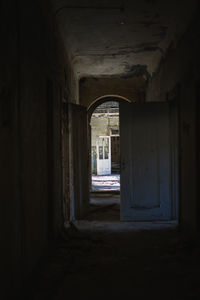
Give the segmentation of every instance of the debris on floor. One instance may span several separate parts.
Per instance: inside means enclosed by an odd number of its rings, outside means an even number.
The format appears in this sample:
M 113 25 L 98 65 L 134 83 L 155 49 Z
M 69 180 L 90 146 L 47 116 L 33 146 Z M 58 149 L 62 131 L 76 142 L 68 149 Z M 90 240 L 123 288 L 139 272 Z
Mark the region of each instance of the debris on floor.
M 125 232 L 81 232 L 72 226 L 69 231 L 63 232 L 63 236 L 57 243 L 56 247 L 47 256 L 45 263 L 42 264 L 36 278 L 32 283 L 32 288 L 27 290 L 28 295 L 23 299 L 40 300 L 46 299 L 53 300 L 64 300 L 71 297 L 75 300 L 86 299 L 133 299 L 174 299 L 178 300 L 187 299 L 199 299 L 200 293 L 200 287 L 199 283 L 200 273 L 200 244 L 184 237 L 177 229 L 171 229 Z M 31 293 L 34 297 L 29 297 Z
M 104 198 L 99 197 L 91 199 L 91 208 L 90 213 L 85 220 L 71 222 L 66 225 L 54 247 L 50 248 L 46 256 L 39 265 L 38 270 L 24 288 L 24 295 L 20 299 L 37 300 L 65 300 L 69 298 L 76 300 L 85 299 L 89 300 L 100 299 L 110 300 L 117 299 L 151 299 L 166 300 L 200 299 L 200 241 L 197 237 L 193 238 L 182 234 L 174 222 L 120 222 L 119 217 L 120 200 L 118 196 Z
M 118 174 L 111 174 L 113 175 L 96 176 L 92 176 L 92 190 L 95 191 L 111 191 L 109 190 L 115 191 L 119 191 L 120 189 L 120 175 Z

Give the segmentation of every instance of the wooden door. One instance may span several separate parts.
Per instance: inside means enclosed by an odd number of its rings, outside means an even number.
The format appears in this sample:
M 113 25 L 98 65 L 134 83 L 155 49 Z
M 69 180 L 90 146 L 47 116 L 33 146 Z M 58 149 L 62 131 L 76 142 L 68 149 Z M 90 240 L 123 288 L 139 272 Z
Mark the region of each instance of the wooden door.
M 111 173 L 114 174 L 120 174 L 120 137 L 118 136 L 111 136 Z
M 196 170 L 197 174 L 196 193 L 197 197 L 196 198 L 196 204 L 197 210 L 196 208 L 197 214 L 196 213 L 197 222 L 197 227 L 199 232 L 200 230 L 200 205 L 199 201 L 200 195 L 199 189 L 200 179 L 200 83 L 198 83 L 196 89 L 196 152 L 197 168 Z
M 71 104 L 69 106 L 69 137 L 70 143 L 69 147 L 70 153 L 69 152 L 70 170 L 70 189 L 71 209 L 70 218 L 71 220 L 80 219 L 84 217 L 88 213 L 89 205 L 89 184 L 88 180 L 89 176 L 88 165 L 88 157 L 87 120 L 87 113 L 86 108 L 79 105 Z
M 120 126 L 121 158 L 121 220 L 130 221 L 138 220 L 142 221 L 155 220 L 169 220 L 171 217 L 171 197 L 170 174 L 170 145 L 169 122 L 169 109 L 167 103 L 156 103 L 136 104 L 120 103 Z

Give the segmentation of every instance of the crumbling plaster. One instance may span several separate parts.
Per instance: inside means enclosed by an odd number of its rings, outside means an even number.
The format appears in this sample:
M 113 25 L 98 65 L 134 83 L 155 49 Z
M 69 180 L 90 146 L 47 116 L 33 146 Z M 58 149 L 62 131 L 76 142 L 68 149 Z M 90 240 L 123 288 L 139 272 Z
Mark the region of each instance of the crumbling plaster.
M 100 97 L 105 96 L 111 95 L 120 96 L 124 97 L 133 102 L 138 101 L 143 102 L 145 98 L 145 89 L 146 83 L 144 78 L 139 76 L 131 78 L 114 78 L 116 77 L 96 78 L 90 77 L 80 80 L 79 92 L 80 98 L 80 104 L 88 108 L 94 101 Z
M 76 79 L 91 76 L 109 76 L 134 75 L 135 66 L 142 66 L 144 71 L 141 75 L 145 78 L 150 77 L 156 72 L 162 59 L 165 58 L 169 48 L 174 48 L 186 29 L 194 14 L 198 0 L 189 1 L 185 0 L 171 1 L 148 1 L 144 0 L 136 1 L 127 0 L 123 1 L 119 0 L 102 1 L 98 0 L 93 1 L 88 0 L 81 3 L 77 0 L 70 1 L 52 0 L 56 17 L 59 23 L 65 45 L 68 52 L 70 62 Z

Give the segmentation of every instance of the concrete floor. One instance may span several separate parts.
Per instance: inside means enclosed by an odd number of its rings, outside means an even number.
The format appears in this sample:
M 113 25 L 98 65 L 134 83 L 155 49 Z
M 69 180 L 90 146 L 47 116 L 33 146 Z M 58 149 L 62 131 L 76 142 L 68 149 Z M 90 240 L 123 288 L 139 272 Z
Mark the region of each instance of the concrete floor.
M 24 287 L 24 294 L 21 299 L 40 300 L 44 299 L 55 300 L 65 300 L 70 298 L 74 300 L 89 299 L 158 299 L 200 299 L 200 242 L 182 234 L 174 224 L 142 223 L 138 222 L 132 224 L 119 222 L 119 196 L 102 199 L 98 197 L 91 200 L 91 210 L 87 220 L 73 222 L 63 231 L 54 248 L 49 250 L 32 279 Z
M 100 193 L 90 197 L 90 212 L 88 216 L 83 220 L 78 220 L 73 222 L 77 229 L 81 231 L 99 231 L 104 232 L 108 231 L 113 232 L 123 232 L 143 230 L 151 230 L 173 228 L 177 227 L 177 221 L 172 221 L 168 222 L 164 221 L 148 222 L 120 222 L 120 195 L 116 195 L 111 193 L 109 194 L 102 194 Z

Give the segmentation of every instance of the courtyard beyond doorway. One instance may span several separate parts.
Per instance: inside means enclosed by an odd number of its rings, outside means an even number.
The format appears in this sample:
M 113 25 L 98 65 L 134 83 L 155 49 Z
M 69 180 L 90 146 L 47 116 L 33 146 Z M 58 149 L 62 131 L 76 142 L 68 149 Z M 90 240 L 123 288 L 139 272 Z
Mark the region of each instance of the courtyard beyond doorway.
M 120 174 L 110 174 L 112 175 L 107 175 L 103 176 L 93 175 L 92 178 L 92 190 L 93 192 L 100 191 L 120 191 Z

